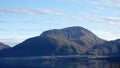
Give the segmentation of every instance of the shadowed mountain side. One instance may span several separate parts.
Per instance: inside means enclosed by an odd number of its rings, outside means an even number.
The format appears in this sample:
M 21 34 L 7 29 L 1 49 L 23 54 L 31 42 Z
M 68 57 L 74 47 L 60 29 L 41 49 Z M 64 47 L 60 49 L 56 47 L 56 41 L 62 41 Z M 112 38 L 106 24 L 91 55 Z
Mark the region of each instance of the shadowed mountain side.
M 117 55 L 115 56 L 120 56 L 120 39 L 119 39 L 112 41 L 108 41 L 104 43 L 101 45 L 97 45 L 93 47 L 90 51 L 88 51 L 89 54 L 98 55 L 115 55 L 113 56 Z
M 49 55 L 70 55 L 81 54 L 79 53 L 83 51 L 84 50 L 79 48 L 83 48 L 82 47 L 75 43 L 62 38 L 57 37 L 53 36 L 55 37 L 37 37 L 31 38 L 27 40 L 20 44 L 19 44 L 8 51 L 7 50 L 4 54 L 4 56 L 34 56 Z

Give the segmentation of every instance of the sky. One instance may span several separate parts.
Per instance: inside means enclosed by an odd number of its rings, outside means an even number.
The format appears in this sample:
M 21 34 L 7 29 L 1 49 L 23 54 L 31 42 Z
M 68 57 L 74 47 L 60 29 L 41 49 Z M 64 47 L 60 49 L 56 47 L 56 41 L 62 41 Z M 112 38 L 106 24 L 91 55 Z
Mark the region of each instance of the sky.
M 120 38 L 120 0 L 0 0 L 0 42 L 2 42 L 6 44 L 11 46 L 15 46 L 16 44 L 20 43 L 29 38 L 32 37 L 38 36 L 44 31 L 52 29 L 59 29 L 67 27 L 76 26 L 81 26 L 91 31 L 97 35 L 99 37 L 103 39 L 109 40 L 113 40 L 118 39 Z

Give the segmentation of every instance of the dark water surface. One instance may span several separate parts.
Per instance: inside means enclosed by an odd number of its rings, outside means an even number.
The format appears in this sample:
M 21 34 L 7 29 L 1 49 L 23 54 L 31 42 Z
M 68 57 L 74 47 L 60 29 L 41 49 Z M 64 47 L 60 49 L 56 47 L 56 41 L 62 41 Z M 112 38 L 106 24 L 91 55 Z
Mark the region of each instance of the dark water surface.
M 120 63 L 119 61 L 115 61 L 111 60 L 113 61 L 103 60 L 94 59 L 82 58 L 37 58 L 39 57 L 35 58 L 36 57 L 32 58 L 6 58 L 0 59 L 0 68 L 120 68 Z

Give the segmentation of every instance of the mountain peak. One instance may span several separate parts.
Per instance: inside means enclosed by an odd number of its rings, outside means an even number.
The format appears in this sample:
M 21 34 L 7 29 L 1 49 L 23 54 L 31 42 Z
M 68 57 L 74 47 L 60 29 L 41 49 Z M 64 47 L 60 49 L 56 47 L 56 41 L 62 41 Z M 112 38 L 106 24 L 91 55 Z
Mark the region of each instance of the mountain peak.
M 49 30 L 44 32 L 39 36 L 57 36 L 62 37 L 66 39 L 73 40 L 81 40 L 86 41 L 92 43 L 94 42 L 95 43 L 91 45 L 96 45 L 94 44 L 100 42 L 100 43 L 104 41 L 104 40 L 101 39 L 94 34 L 90 31 L 82 27 L 76 26 L 72 26 L 74 27 L 70 27 L 61 29 L 57 29 Z
M 61 29 L 57 29 L 49 30 L 44 32 L 39 36 L 49 36 L 53 35 L 51 36 L 55 35 L 66 38 L 75 38 L 85 35 L 84 31 L 85 33 L 86 31 L 89 32 L 91 32 L 86 29 L 82 27 L 76 26 L 72 26 L 74 27 L 70 27 Z
M 86 29 L 80 26 L 71 26 L 73 27 L 62 28 L 65 29 Z

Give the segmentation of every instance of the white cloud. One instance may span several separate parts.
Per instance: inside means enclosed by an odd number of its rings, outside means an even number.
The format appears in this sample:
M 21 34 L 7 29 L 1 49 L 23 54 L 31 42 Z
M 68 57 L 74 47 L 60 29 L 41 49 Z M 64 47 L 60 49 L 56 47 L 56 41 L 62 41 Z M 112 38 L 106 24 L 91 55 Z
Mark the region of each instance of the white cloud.
M 49 14 L 51 14 L 61 16 L 65 16 L 67 15 L 63 13 L 55 10 L 38 10 L 38 13 Z
M 103 19 L 103 20 L 107 22 L 107 23 L 120 25 L 120 18 L 114 17 L 106 17 L 101 19 Z
M 107 17 L 103 19 L 110 21 L 120 22 L 120 18 L 111 17 Z
M 15 13 L 28 14 L 32 15 L 37 14 L 37 12 L 29 10 L 23 9 L 0 9 L 0 12 L 5 14 L 10 13 L 14 14 Z
M 80 10 L 79 14 L 83 15 L 83 19 L 88 21 L 101 22 L 103 21 L 98 17 L 94 15 L 90 15 L 92 14 L 85 12 L 81 12 Z
M 47 9 L 43 10 L 35 10 L 21 9 L 0 9 L 0 13 L 5 13 L 3 14 L 9 13 L 13 14 L 18 13 L 23 14 L 36 15 L 40 15 L 49 14 L 61 16 L 65 16 L 65 14 L 56 10 L 51 10 Z
M 71 20 L 75 20 L 73 21 L 78 20 L 82 20 L 81 17 L 77 16 L 73 16 L 69 14 L 56 10 L 51 10 L 47 9 L 41 10 L 35 10 L 21 9 L 0 9 L 0 13 L 1 12 L 5 14 L 21 14 L 34 15 L 32 16 L 39 15 L 48 15 L 55 16 L 53 15 L 60 16 L 62 17 L 60 18 L 66 18 L 66 20 L 68 19 Z M 11 21 L 9 21 L 0 21 L 0 23 L 7 23 Z M 53 19 L 53 18 L 52 17 L 52 19 Z M 55 17 L 55 19 L 56 19 L 56 18 Z
M 80 10 L 79 14 L 80 14 L 84 17 L 82 19 L 89 21 L 95 22 L 98 23 L 103 23 L 115 25 L 120 25 L 120 17 L 115 17 L 109 16 L 107 17 L 103 16 L 99 17 L 101 16 L 96 16 L 87 12 L 81 12 Z
M 87 2 L 94 5 L 102 5 L 114 7 L 120 7 L 120 0 L 100 0 L 96 1 L 90 0 L 84 0 Z
M 78 2 L 80 0 L 59 0 L 57 1 L 68 2 Z
M 120 0 L 101 0 L 101 4 L 102 3 L 108 6 L 119 7 L 120 7 Z
M 102 3 L 108 5 L 112 5 L 114 3 L 110 0 L 101 0 Z
M 101 3 L 99 1 L 95 1 L 89 0 L 85 0 L 85 2 L 95 5 L 99 5 Z

